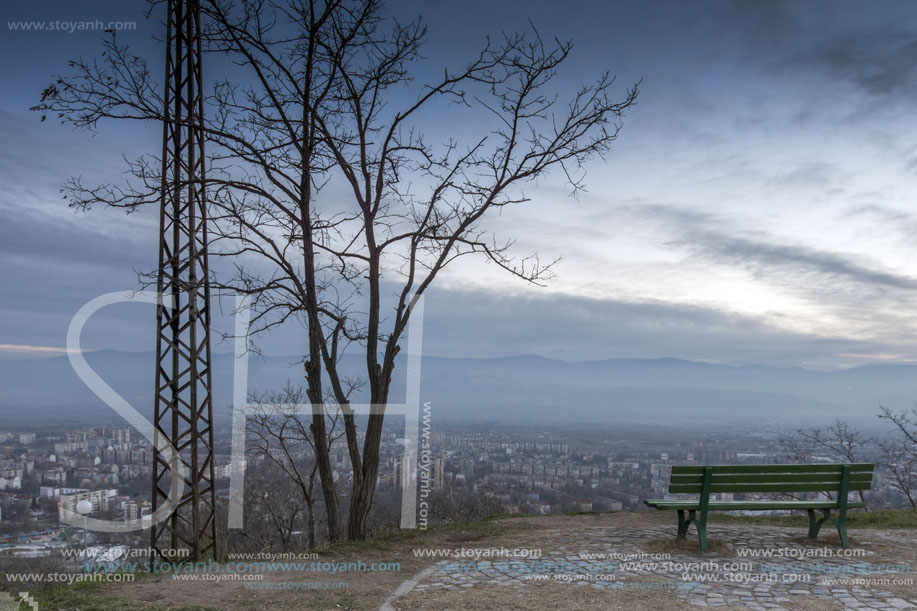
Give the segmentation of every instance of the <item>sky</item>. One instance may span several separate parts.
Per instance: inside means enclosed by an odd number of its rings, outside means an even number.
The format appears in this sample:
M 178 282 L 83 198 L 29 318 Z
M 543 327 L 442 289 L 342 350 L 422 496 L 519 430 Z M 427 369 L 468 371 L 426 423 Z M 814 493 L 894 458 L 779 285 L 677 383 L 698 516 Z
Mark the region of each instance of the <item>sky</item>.
M 463 262 L 447 270 L 427 299 L 424 322 L 424 353 L 473 358 L 533 353 L 568 360 L 675 357 L 731 364 L 761 364 L 829 369 L 872 363 L 917 362 L 917 231 L 917 128 L 917 4 L 809 1 L 625 2 L 520 2 L 471 0 L 464 2 L 389 2 L 388 13 L 404 21 L 422 14 L 430 40 L 416 72 L 421 76 L 465 63 L 489 35 L 537 27 L 541 35 L 573 40 L 574 50 L 557 77 L 570 90 L 607 70 L 617 75 L 618 94 L 639 79 L 641 92 L 608 156 L 588 166 L 587 191 L 574 199 L 558 176 L 549 176 L 526 189 L 532 201 L 488 220 L 488 227 L 501 237 L 515 239 L 514 253 L 562 259 L 547 287 L 528 286 L 482 261 Z M 2 6 L 0 145 L 0 359 L 60 355 L 75 311 L 99 294 L 138 287 L 136 273 L 155 267 L 157 230 L 154 209 L 131 214 L 97 208 L 85 213 L 68 209 L 58 189 L 71 175 L 102 182 L 123 177 L 123 158 L 158 150 L 159 128 L 101 123 L 96 134 L 74 130 L 27 110 L 70 58 L 98 54 L 101 30 L 23 31 L 21 21 L 113 21 L 136 24 L 117 36 L 156 66 L 161 65 L 158 12 L 148 20 L 144 2 L 73 3 L 41 0 Z M 154 348 L 153 313 L 148 306 L 129 303 L 104 310 L 87 326 L 85 347 L 148 351 Z M 282 333 L 262 340 L 266 353 L 295 354 L 305 349 L 303 333 Z M 215 325 L 229 330 L 229 315 L 220 315 Z M 442 125 L 433 136 L 452 136 Z

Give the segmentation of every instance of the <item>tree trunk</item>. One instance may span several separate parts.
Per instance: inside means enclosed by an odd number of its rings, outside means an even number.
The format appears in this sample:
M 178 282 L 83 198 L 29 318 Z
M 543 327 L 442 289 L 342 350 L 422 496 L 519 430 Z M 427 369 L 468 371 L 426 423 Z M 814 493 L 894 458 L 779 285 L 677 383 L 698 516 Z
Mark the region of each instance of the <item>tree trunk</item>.
M 348 538 L 352 540 L 362 540 L 366 538 L 366 529 L 369 515 L 373 502 L 379 467 L 379 452 L 384 415 L 380 412 L 369 415 L 363 455 L 362 483 L 359 487 L 355 486 L 350 508 L 348 524 Z
M 338 499 L 333 479 L 333 471 L 328 446 L 326 442 L 325 419 L 324 411 L 313 415 L 313 421 L 311 427 L 315 442 L 315 455 L 319 473 L 319 478 L 325 502 L 328 524 L 329 538 L 332 543 L 340 541 L 341 537 L 339 519 Z
M 315 533 L 316 528 L 313 503 L 307 503 L 307 544 L 309 551 L 314 550 L 316 546 Z

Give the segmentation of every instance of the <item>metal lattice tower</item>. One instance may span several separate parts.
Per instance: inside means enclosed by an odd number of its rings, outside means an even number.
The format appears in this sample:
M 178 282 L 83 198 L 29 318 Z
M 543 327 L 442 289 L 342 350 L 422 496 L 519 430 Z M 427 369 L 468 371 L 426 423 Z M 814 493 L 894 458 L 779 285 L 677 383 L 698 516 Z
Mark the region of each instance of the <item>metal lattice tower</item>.
M 197 0 L 168 0 L 166 63 L 158 288 L 162 297 L 157 308 L 157 352 L 154 436 L 168 441 L 177 452 L 184 470 L 184 490 L 172 515 L 151 527 L 151 547 L 158 552 L 168 549 L 188 549 L 190 561 L 216 555 L 216 540 L 210 334 L 211 317 L 208 282 L 203 114 L 200 23 L 200 6 Z M 153 471 L 153 511 L 165 504 L 172 486 L 169 450 L 154 442 Z

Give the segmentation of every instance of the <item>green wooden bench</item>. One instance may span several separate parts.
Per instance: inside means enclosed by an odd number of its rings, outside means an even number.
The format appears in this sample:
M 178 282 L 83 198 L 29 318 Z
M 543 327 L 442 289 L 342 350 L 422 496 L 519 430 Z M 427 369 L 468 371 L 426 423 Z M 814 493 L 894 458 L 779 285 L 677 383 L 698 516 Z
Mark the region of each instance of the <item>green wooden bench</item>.
M 812 464 L 684 466 L 673 466 L 669 489 L 669 493 L 700 494 L 698 500 L 679 500 L 649 499 L 644 501 L 646 505 L 661 510 L 678 510 L 678 539 L 685 539 L 690 524 L 695 523 L 702 551 L 708 549 L 706 526 L 709 511 L 755 510 L 806 510 L 809 518 L 809 538 L 816 538 L 824 521 L 830 521 L 837 527 L 843 547 L 848 547 L 849 543 L 846 531 L 846 513 L 848 509 L 865 507 L 865 503 L 848 501 L 848 492 L 871 489 L 874 464 L 858 463 L 854 464 Z M 827 499 L 807 501 L 789 500 L 760 500 L 710 501 L 711 493 L 794 493 L 798 492 L 836 492 L 836 500 Z M 822 517 L 816 519 L 816 511 L 822 511 Z

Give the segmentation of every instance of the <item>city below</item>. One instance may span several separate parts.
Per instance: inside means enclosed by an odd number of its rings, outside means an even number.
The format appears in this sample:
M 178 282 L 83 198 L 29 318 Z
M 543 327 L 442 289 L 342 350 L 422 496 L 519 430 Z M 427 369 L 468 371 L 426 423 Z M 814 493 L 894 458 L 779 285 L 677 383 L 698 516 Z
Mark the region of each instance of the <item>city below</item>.
M 730 427 L 715 430 L 632 426 L 544 429 L 479 422 L 444 424 L 431 431 L 426 423 L 424 433 L 429 452 L 417 465 L 402 465 L 405 441 L 397 418 L 391 418 L 382 441 L 377 513 L 393 505 L 406 475 L 418 477 L 422 494 L 446 493 L 483 503 L 487 510 L 510 514 L 544 514 L 633 510 L 644 509 L 643 499 L 665 497 L 673 464 L 752 464 L 793 462 L 803 439 L 797 430 Z M 128 522 L 151 514 L 150 487 L 153 454 L 150 443 L 130 427 L 100 426 L 58 432 L 0 431 L 0 554 L 28 557 L 47 555 L 54 549 L 80 543 L 86 532 L 73 526 L 76 504 L 83 499 L 91 503 L 90 517 Z M 873 486 L 865 495 L 870 507 L 901 507 L 907 502 L 879 460 L 880 448 L 864 437 L 855 457 L 858 461 L 878 463 Z M 218 507 L 227 504 L 231 472 L 229 435 L 217 435 L 214 458 Z M 351 479 L 346 445 L 341 439 L 331 446 L 336 478 L 341 495 L 346 498 Z M 89 531 L 90 543 L 141 544 L 149 531 L 116 535 Z M 806 462 L 843 462 L 826 446 L 810 448 Z M 249 447 L 248 469 L 268 461 L 268 456 Z M 305 452 L 297 457 L 306 465 L 312 460 Z

